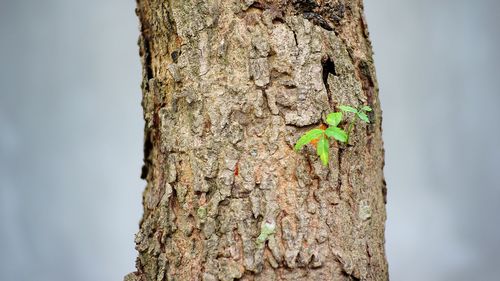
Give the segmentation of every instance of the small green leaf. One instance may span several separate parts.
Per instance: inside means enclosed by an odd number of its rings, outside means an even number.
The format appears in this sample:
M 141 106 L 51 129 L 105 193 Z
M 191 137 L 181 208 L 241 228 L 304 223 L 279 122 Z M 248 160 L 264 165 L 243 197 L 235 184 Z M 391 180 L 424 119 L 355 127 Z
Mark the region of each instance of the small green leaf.
M 257 245 L 261 246 L 264 243 L 268 240 L 269 236 L 274 234 L 275 233 L 276 225 L 273 223 L 266 222 L 262 224 L 261 229 L 260 235 L 257 238 Z
M 327 138 L 323 136 L 322 136 L 319 141 L 317 145 L 317 152 L 324 166 L 327 166 L 328 164 L 329 152 L 329 143 Z
M 364 105 L 366 106 L 364 106 L 361 108 L 363 111 L 367 111 L 368 112 L 372 111 L 372 108 L 368 106 Z
M 342 112 L 334 112 L 327 115 L 326 121 L 329 125 L 336 126 L 341 122 L 342 118 Z
M 294 149 L 298 151 L 299 150 L 304 146 L 313 140 L 321 136 L 324 132 L 324 130 L 318 129 L 312 129 L 301 136 L 297 142 L 294 147 Z
M 199 218 L 203 220 L 206 217 L 207 213 L 207 208 L 205 207 L 199 207 L 197 211 L 197 214 Z
M 332 137 L 341 142 L 347 142 L 348 137 L 346 132 L 343 130 L 337 127 L 330 127 L 326 129 L 325 132 L 328 137 Z
M 357 115 L 360 119 L 367 123 L 370 123 L 368 116 L 367 117 L 366 113 L 362 112 L 358 112 Z
M 358 112 L 358 110 L 350 106 L 341 105 L 336 107 L 340 108 L 339 109 L 345 112 L 349 112 L 356 113 Z

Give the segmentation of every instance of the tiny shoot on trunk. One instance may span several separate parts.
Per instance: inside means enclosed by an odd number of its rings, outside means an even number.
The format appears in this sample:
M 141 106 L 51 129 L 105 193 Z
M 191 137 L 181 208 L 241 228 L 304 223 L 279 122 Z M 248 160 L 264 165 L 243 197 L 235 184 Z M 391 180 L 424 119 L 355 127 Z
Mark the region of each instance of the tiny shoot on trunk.
M 356 119 L 359 119 L 367 123 L 371 123 L 366 112 L 373 111 L 370 107 L 365 105 L 357 109 L 353 107 L 342 105 L 337 107 L 342 111 L 329 113 L 326 118 L 327 127 L 322 125 L 320 128 L 316 128 L 309 131 L 302 135 L 296 143 L 294 149 L 297 151 L 301 150 L 305 145 L 310 144 L 315 145 L 317 153 L 323 165 L 327 166 L 329 162 L 329 137 L 342 143 L 349 143 L 349 138 Z M 349 123 L 347 132 L 339 126 L 343 118 L 343 113 L 354 113 L 355 115 Z

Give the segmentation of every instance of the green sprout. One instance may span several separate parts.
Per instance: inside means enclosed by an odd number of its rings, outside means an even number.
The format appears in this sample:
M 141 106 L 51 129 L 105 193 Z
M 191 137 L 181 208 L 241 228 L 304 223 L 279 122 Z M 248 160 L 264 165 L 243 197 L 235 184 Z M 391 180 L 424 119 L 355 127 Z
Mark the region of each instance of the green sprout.
M 207 208 L 203 206 L 202 206 L 198 208 L 197 213 L 198 217 L 202 220 L 206 218 L 207 214 Z
M 355 117 L 357 117 L 361 120 L 367 123 L 371 123 L 366 113 L 372 111 L 371 107 L 365 105 L 358 109 L 348 106 L 341 105 L 337 107 L 342 111 L 345 112 L 350 112 L 355 114 Z M 346 142 L 348 143 L 349 142 L 349 138 L 353 128 L 356 118 L 353 118 L 350 123 L 348 127 L 347 138 Z
M 326 122 L 329 126 L 327 127 L 323 124 L 318 128 L 313 129 L 307 132 L 299 138 L 294 147 L 296 151 L 300 150 L 306 145 L 310 143 L 316 147 L 317 154 L 320 158 L 321 161 L 324 166 L 328 166 L 329 154 L 329 137 L 343 143 L 348 143 L 351 131 L 354 124 L 355 118 L 352 119 L 348 127 L 348 132 L 344 131 L 342 128 L 338 127 L 342 120 L 343 116 L 343 112 L 348 112 L 355 113 L 358 118 L 368 123 L 370 122 L 366 113 L 373 110 L 368 106 L 363 106 L 358 109 L 356 109 L 350 106 L 337 106 L 342 112 L 333 112 L 327 115 Z
M 268 240 L 269 236 L 274 234 L 276 231 L 276 226 L 274 223 L 264 222 L 261 226 L 261 231 L 256 241 L 257 245 L 261 246 L 264 243 Z
M 341 123 L 343 112 L 334 112 L 327 115 L 326 121 L 329 126 L 328 128 L 324 128 L 325 126 L 319 129 L 313 129 L 307 132 L 299 139 L 295 145 L 294 150 L 299 151 L 304 146 L 309 143 L 313 143 L 313 145 L 316 145 L 317 154 L 320 158 L 324 166 L 328 166 L 329 152 L 329 142 L 328 137 L 332 137 L 337 140 L 341 142 L 347 142 L 347 133 L 337 126 Z

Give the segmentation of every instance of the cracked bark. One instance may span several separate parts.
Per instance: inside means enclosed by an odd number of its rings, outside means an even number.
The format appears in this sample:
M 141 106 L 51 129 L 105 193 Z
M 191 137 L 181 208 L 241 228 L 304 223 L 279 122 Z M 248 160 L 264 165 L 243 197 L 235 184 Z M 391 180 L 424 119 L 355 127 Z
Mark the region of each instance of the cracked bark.
M 137 271 L 127 275 L 124 280 L 206 280 L 389 280 L 384 250 L 385 188 L 381 131 L 381 112 L 370 44 L 364 18 L 361 0 L 288 1 L 218 0 L 138 0 L 137 11 L 141 26 L 139 44 L 143 67 L 143 102 L 145 125 L 144 165 L 142 176 L 147 182 L 143 197 L 144 214 L 135 241 L 138 252 Z M 324 117 L 339 104 L 357 105 L 366 104 L 374 109 L 370 124 L 356 124 L 349 146 L 331 146 L 329 167 L 322 166 L 312 147 L 306 147 L 302 153 L 293 152 L 293 144 L 306 130 L 320 125 Z

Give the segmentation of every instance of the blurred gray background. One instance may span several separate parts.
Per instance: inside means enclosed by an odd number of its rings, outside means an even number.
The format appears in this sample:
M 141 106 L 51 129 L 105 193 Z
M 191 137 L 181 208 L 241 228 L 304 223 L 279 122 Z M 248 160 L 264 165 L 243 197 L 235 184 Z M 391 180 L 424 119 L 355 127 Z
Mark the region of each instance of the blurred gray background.
M 98 281 L 119 280 L 134 268 L 135 253 L 133 239 L 141 214 L 141 194 L 144 184 L 139 178 L 142 156 L 142 116 L 140 104 L 140 65 L 137 46 L 138 24 L 134 12 L 135 2 L 131 0 L 0 0 L 0 220 L 0 281 Z M 463 0 L 365 0 L 366 12 L 374 48 L 384 119 L 383 125 L 386 154 L 386 177 L 388 184 L 387 252 L 392 280 L 401 281 L 468 280 L 500 280 L 500 120 L 499 116 L 500 96 L 500 0 L 467 1 Z

